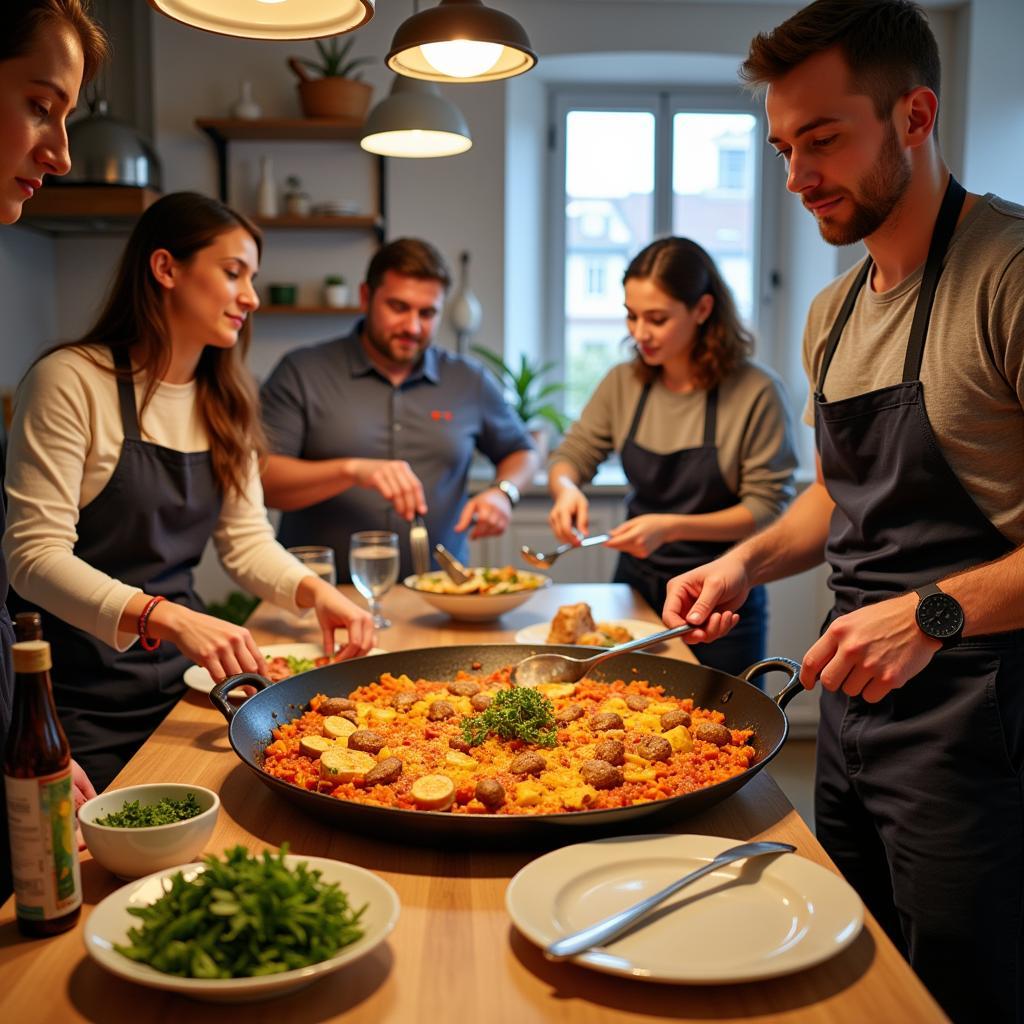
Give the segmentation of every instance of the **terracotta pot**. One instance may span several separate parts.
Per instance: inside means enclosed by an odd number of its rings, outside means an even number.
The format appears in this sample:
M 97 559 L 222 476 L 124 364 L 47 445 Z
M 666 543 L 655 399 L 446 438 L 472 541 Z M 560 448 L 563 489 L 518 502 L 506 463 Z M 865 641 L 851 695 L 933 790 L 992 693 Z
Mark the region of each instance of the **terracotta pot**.
M 304 117 L 317 118 L 341 118 L 362 121 L 368 109 L 373 90 L 372 85 L 360 81 L 337 77 L 326 77 L 299 82 L 298 87 Z

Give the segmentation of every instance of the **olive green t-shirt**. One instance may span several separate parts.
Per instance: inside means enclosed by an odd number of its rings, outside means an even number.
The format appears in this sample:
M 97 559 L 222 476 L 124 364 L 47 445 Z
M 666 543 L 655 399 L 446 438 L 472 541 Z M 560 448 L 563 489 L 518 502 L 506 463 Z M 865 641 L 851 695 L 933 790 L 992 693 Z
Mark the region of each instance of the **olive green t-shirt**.
M 941 452 L 970 496 L 1013 545 L 1024 543 L 1024 208 L 990 194 L 978 199 L 955 230 L 946 255 L 930 319 L 920 376 L 927 414 Z M 835 401 L 900 383 L 923 267 L 883 294 L 871 291 L 867 283 L 862 288 L 827 373 L 823 389 L 826 401 Z M 851 283 L 860 269 L 860 263 L 825 288 L 812 302 L 804 331 L 803 358 L 811 388 L 803 419 L 813 426 L 813 396 L 829 332 Z

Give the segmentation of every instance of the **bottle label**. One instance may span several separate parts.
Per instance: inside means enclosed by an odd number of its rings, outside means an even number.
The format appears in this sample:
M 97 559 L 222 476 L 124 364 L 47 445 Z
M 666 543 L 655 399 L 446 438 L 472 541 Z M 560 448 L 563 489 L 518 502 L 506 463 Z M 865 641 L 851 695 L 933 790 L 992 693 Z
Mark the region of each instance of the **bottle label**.
M 51 775 L 28 779 L 5 776 L 6 798 L 17 916 L 31 920 L 47 920 L 63 916 L 82 904 L 82 894 L 76 836 L 71 772 L 70 767 Z

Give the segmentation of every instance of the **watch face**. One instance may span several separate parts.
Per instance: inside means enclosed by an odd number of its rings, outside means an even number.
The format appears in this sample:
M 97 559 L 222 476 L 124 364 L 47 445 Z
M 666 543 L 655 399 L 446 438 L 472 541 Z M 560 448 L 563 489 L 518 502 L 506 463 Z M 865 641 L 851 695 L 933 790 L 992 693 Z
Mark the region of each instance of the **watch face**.
M 963 629 L 963 612 L 958 602 L 944 593 L 929 595 L 920 601 L 917 610 L 917 620 L 921 628 L 929 637 L 942 640 L 954 636 Z

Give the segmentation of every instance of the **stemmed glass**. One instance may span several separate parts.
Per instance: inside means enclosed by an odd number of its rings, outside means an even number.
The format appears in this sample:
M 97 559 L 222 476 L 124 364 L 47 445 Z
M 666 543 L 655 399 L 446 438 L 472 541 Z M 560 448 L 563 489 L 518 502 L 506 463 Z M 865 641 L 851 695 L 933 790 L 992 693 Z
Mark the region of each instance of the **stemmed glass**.
M 398 534 L 387 531 L 358 531 L 351 536 L 349 554 L 349 564 L 351 579 L 356 589 L 368 602 L 375 629 L 382 629 L 390 626 L 391 622 L 384 617 L 380 608 L 380 598 L 397 582 L 399 567 L 399 555 Z

